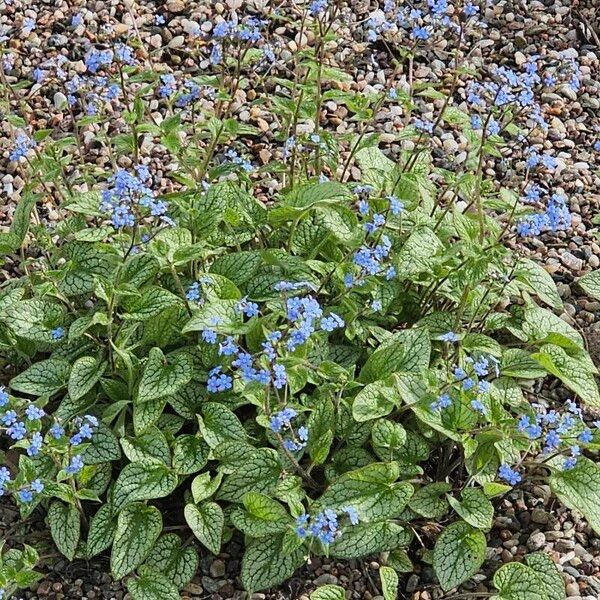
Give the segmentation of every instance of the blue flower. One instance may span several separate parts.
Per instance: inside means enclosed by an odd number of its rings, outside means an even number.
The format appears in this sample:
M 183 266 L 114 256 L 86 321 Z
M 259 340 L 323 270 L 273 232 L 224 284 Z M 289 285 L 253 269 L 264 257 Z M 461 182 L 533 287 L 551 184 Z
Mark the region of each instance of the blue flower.
M 287 375 L 285 366 L 281 364 L 275 364 L 273 367 L 273 384 L 275 388 L 280 389 L 286 385 L 287 381 Z
M 259 308 L 257 304 L 253 302 L 248 302 L 246 298 L 241 299 L 236 306 L 237 311 L 241 313 L 250 318 L 256 316 L 258 316 L 259 312 Z
M 67 466 L 65 470 L 67 474 L 73 475 L 79 473 L 83 469 L 84 463 L 83 459 L 82 459 L 81 455 L 77 455 L 72 458 L 70 462 Z
M 357 510 L 354 507 L 350 506 L 345 506 L 347 507 L 342 507 L 341 510 L 345 512 L 349 518 L 352 525 L 357 525 L 359 521 L 359 518 Z
M 34 479 L 36 480 L 32 481 L 30 485 L 32 490 L 37 493 L 41 493 L 43 491 L 44 487 L 44 486 L 40 479 Z
M 558 448 L 561 442 L 561 439 L 557 432 L 553 430 L 550 430 L 545 437 L 545 443 L 544 452 L 548 453 Z
M 92 49 L 85 59 L 85 64 L 87 68 L 91 73 L 96 73 L 101 67 L 111 66 L 113 59 L 113 53 L 109 50 L 105 50 L 101 51 L 94 49 Z
M 61 438 L 64 434 L 64 429 L 60 424 L 56 423 L 48 430 L 48 432 L 53 438 L 57 440 Z
M 0 469 L 0 496 L 4 496 L 6 484 L 12 482 L 10 471 L 3 465 Z
M 206 342 L 210 344 L 215 344 L 217 340 L 217 334 L 214 330 L 210 329 L 206 329 L 201 332 L 202 339 Z
M 513 486 L 517 484 L 522 480 L 521 475 L 517 471 L 512 469 L 509 465 L 503 463 L 500 467 L 498 472 L 499 476 Z
M 377 312 L 382 310 L 382 302 L 379 300 L 373 300 L 371 303 L 371 310 Z
M 161 25 L 165 24 L 165 17 L 162 15 L 157 14 L 157 15 L 154 16 L 154 24 L 158 26 Z
M 36 146 L 36 142 L 24 133 L 23 132 L 19 132 L 16 137 L 15 141 L 15 145 L 12 151 L 9 155 L 9 161 L 17 161 L 21 158 L 26 157 L 30 150 Z
M 462 382 L 462 386 L 464 391 L 468 391 L 472 389 L 475 385 L 475 381 L 470 377 L 465 379 Z
M 455 366 L 453 372 L 454 378 L 458 381 L 460 381 L 466 378 L 467 376 L 466 372 L 461 367 L 457 366 Z
M 26 409 L 25 413 L 29 421 L 30 420 L 41 419 L 45 415 L 45 411 L 43 409 L 39 408 L 33 404 L 29 404 Z
M 465 5 L 463 9 L 465 16 L 470 17 L 476 15 L 479 11 L 479 7 L 474 4 L 470 1 L 468 1 Z
M 40 432 L 35 432 L 32 436 L 30 443 L 30 445 L 27 449 L 27 456 L 37 456 L 42 448 L 43 438 Z
M 216 367 L 209 372 L 209 378 L 207 382 L 207 390 L 211 393 L 216 393 L 225 391 L 232 388 L 233 384 L 233 379 L 229 376 L 225 374 L 221 373 L 221 367 Z
M 16 440 L 20 440 L 24 438 L 26 434 L 26 428 L 24 422 L 16 422 L 7 429 L 7 433 L 11 439 Z
M 481 413 L 485 413 L 486 412 L 486 408 L 484 404 L 479 400 L 475 399 L 476 400 L 472 400 L 471 405 L 472 408 L 477 411 Z
M 0 386 L 0 407 L 3 407 L 7 405 L 9 401 L 9 396 L 4 386 Z
M 326 9 L 328 4 L 328 0 L 313 0 L 309 7 L 309 13 L 315 17 L 321 15 Z
M 399 200 L 396 196 L 389 196 L 388 199 L 390 203 L 390 212 L 395 216 L 399 215 L 404 209 L 404 203 Z
M 587 428 L 583 431 L 582 431 L 578 437 L 578 440 L 583 443 L 589 443 L 593 441 L 593 435 L 591 430 Z
M 455 333 L 450 331 L 441 335 L 439 338 L 442 341 L 450 343 L 455 343 L 459 341 L 459 336 Z
M 28 503 L 32 501 L 33 499 L 33 492 L 29 489 L 26 488 L 19 491 L 18 494 L 20 501 L 24 503 Z
M 297 413 L 294 409 L 286 407 L 274 415 L 270 419 L 270 427 L 273 432 L 278 433 L 285 427 L 290 426 L 291 422 L 297 415 Z
M 308 534 L 307 526 L 309 521 L 309 516 L 305 513 L 296 518 L 296 528 L 295 530 L 297 535 L 302 539 L 306 538 Z
M 452 401 L 451 397 L 447 394 L 441 394 L 436 401 L 430 404 L 430 408 L 434 413 L 442 409 L 450 407 L 452 405 Z
M 329 332 L 334 331 L 335 329 L 344 327 L 345 323 L 343 319 L 334 313 L 330 313 L 327 317 L 322 318 L 320 324 L 322 330 Z
M 297 433 L 298 437 L 302 442 L 306 442 L 308 441 L 309 433 L 308 429 L 304 426 L 300 426 L 298 429 Z
M 35 18 L 27 17 L 23 20 L 22 31 L 27 35 L 29 35 L 32 31 L 36 29 L 37 26 Z

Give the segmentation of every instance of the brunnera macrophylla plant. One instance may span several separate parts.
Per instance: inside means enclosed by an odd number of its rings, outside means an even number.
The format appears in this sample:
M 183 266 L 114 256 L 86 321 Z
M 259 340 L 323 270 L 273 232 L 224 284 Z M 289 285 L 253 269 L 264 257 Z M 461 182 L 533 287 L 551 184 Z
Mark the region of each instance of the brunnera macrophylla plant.
M 526 147 L 521 189 L 508 189 L 487 178 L 483 164 L 547 128 L 536 97 L 545 86 L 578 85 L 577 64 L 545 65 L 540 56 L 531 56 L 521 72 L 504 67 L 482 84 L 461 67 L 467 43 L 480 27 L 477 5 L 429 2 L 414 10 L 388 2 L 365 23 L 366 46 L 380 39 L 406 49 L 396 70 L 410 75 L 424 45 L 437 35 L 455 37 L 457 59 L 450 90 L 420 82 L 408 87 L 391 80 L 368 96 L 335 86 L 348 76 L 326 64 L 326 44 L 333 39 L 342 5 L 319 0 L 306 7 L 300 26 L 313 32 L 315 43 L 288 59 L 295 82 L 268 71 L 279 48 L 268 19 L 238 15 L 215 22 L 209 34 L 191 29 L 191 53 L 212 65 L 210 73 L 183 79 L 157 69 L 139 39 L 88 49 L 81 75 L 61 55 L 41 65 L 34 75 L 40 89 L 64 90 L 65 113 L 72 121 L 72 135 L 28 131 L 24 118 L 11 116 L 15 134 L 9 157 L 27 174 L 28 184 L 1 245 L 8 254 L 20 249 L 19 274 L 0 289 L 0 350 L 13 375 L 0 390 L 0 429 L 9 447 L 0 470 L 0 490 L 13 498 L 23 517 L 43 510 L 56 548 L 70 560 L 109 553 L 113 577 L 126 577 L 133 598 L 176 597 L 197 571 L 198 551 L 164 526 L 186 524 L 206 552 L 217 553 L 234 534 L 246 540 L 241 579 L 252 592 L 280 584 L 312 555 L 355 559 L 383 552 L 382 581 L 388 597 L 415 560 L 431 561 L 442 588 L 448 592 L 470 578 L 482 565 L 496 500 L 531 475 L 546 477 L 561 502 L 582 512 L 599 533 L 600 469 L 590 457 L 598 448 L 597 426 L 586 423 L 581 406 L 600 407 L 594 367 L 580 334 L 554 313 L 563 304 L 547 271 L 503 245 L 507 237 L 570 228 L 567 199 L 550 187 L 557 160 L 536 146 Z M 262 98 L 278 125 L 274 160 L 258 168 L 244 148 L 261 131 L 235 118 L 233 99 L 251 83 L 259 91 L 272 79 L 278 91 Z M 524 564 L 504 565 L 493 579 L 501 597 L 556 598 L 565 595 L 560 577 L 548 558 L 533 553 Z M 0 584 L 8 593 L 36 579 L 34 549 L 6 551 L 0 564 Z M 432 132 L 459 129 L 470 143 L 467 159 L 451 169 L 437 166 L 431 151 Z M 394 156 L 368 127 L 380 110 L 400 105 L 406 122 L 397 139 L 411 142 Z M 320 122 L 324 101 L 343 104 L 360 126 L 356 135 L 335 134 Z M 161 190 L 145 141 L 154 141 L 174 165 L 170 191 Z M 535 382 L 549 376 L 558 378 L 580 401 L 551 406 Z M 91 130 L 112 158 L 105 171 L 88 162 L 81 134 Z M 63 217 L 52 230 L 40 224 L 41 201 L 55 202 Z M 418 112 L 422 98 L 435 99 L 440 112 L 427 116 Z M 121 110 L 126 128 L 115 132 L 105 116 Z M 595 272 L 580 280 L 589 294 L 599 295 Z M 10 60 L 7 53 L 1 69 L 8 104 Z M 467 102 L 457 106 L 453 100 L 458 85 L 468 86 Z M 160 102 L 166 117 L 157 119 L 149 103 Z

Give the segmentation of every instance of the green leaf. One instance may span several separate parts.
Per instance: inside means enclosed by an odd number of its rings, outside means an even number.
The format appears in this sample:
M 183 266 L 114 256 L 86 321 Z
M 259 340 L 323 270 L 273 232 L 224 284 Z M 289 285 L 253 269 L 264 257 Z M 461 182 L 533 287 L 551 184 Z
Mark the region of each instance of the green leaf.
M 588 406 L 600 408 L 600 395 L 594 375 L 586 370 L 582 369 L 581 361 L 568 355 L 564 349 L 558 346 L 551 344 L 547 344 L 542 347 L 538 353 L 532 355 L 547 371 L 557 377 L 568 387 L 580 397 Z
M 120 579 L 142 564 L 152 549 L 162 530 L 162 518 L 160 512 L 156 507 L 136 503 L 127 506 L 118 514 L 117 525 L 110 560 L 112 574 L 115 579 Z
M 321 586 L 315 590 L 310 594 L 310 600 L 346 600 L 346 596 L 345 591 L 341 586 L 330 584 L 325 585 Z
M 578 279 L 577 283 L 588 295 L 600 301 L 600 269 L 591 272 Z
M 315 408 L 310 415 L 308 422 L 308 427 L 309 435 L 307 448 L 310 456 L 314 463 L 318 465 L 324 463 L 328 456 L 334 435 L 333 429 L 335 422 L 335 415 L 333 403 L 330 398 L 326 397 L 319 400 Z
M 184 513 L 186 521 L 192 531 L 198 540 L 210 551 L 215 555 L 219 553 L 221 549 L 224 521 L 223 511 L 219 505 L 213 502 L 206 502 L 199 505 L 191 504 L 185 506 Z
M 156 424 L 162 415 L 167 402 L 167 398 L 159 398 L 142 403 L 135 401 L 133 408 L 133 417 L 134 433 L 138 436 Z
M 360 523 L 345 530 L 342 536 L 330 546 L 330 555 L 342 559 L 362 558 L 380 552 L 393 550 L 410 542 L 410 535 L 407 530 L 393 522 L 378 522 L 374 523 Z
M 302 564 L 302 552 L 299 548 L 288 554 L 282 553 L 283 535 L 263 538 L 255 539 L 248 543 L 243 557 L 241 571 L 241 578 L 244 588 L 250 592 L 258 591 L 278 585 L 293 575 L 294 571 Z
M 87 394 L 101 378 L 107 366 L 107 362 L 98 363 L 95 358 L 89 356 L 85 356 L 76 360 L 71 370 L 68 385 L 68 391 L 69 395 L 73 401 L 77 400 Z
M 362 422 L 388 415 L 392 411 L 396 404 L 396 399 L 398 395 L 394 388 L 388 386 L 382 381 L 376 381 L 366 385 L 357 395 L 352 404 L 352 411 L 353 417 L 357 422 Z
M 206 443 L 212 448 L 227 440 L 236 440 L 241 442 L 246 439 L 246 433 L 239 419 L 232 411 L 222 404 L 211 402 L 207 402 L 202 405 L 202 417 L 198 417 L 200 431 Z
M 135 321 L 146 321 L 156 317 L 164 310 L 170 307 L 181 304 L 182 300 L 170 291 L 157 287 L 150 287 L 139 297 L 130 302 L 126 303 L 127 312 L 122 318 Z
M 210 269 L 211 273 L 219 274 L 227 278 L 239 287 L 244 286 L 257 272 L 262 262 L 262 259 L 259 252 L 255 251 L 243 251 L 218 257 L 212 264 Z
M 583 339 L 579 333 L 562 319 L 550 311 L 535 305 L 528 305 L 524 312 L 524 320 L 522 327 L 530 342 L 539 342 L 544 340 L 549 334 L 556 333 L 562 334 L 569 339 L 581 349 L 585 348 Z
M 397 332 L 391 336 L 376 350 L 370 356 L 361 370 L 359 380 L 368 383 L 379 380 L 396 372 L 408 372 L 419 373 L 428 368 L 431 354 L 431 345 L 428 330 L 424 328 L 416 328 Z
M 492 600 L 549 600 L 544 587 L 541 581 L 534 570 L 529 567 L 519 563 L 508 563 L 496 571 L 493 580 L 494 586 L 498 589 L 499 594 L 492 597 Z
M 563 303 L 559 295 L 554 281 L 549 273 L 540 265 L 536 262 L 525 258 L 520 259 L 515 271 L 517 281 L 524 283 L 529 291 L 537 295 L 543 301 L 555 309 L 562 309 Z
M 82 455 L 85 465 L 93 465 L 112 461 L 120 459 L 121 455 L 118 440 L 111 430 L 105 424 L 100 421 L 97 427 L 94 428 L 94 432 L 91 440 Z
M 373 449 L 379 458 L 383 461 L 389 461 L 396 460 L 399 454 L 400 449 L 403 447 L 407 440 L 407 436 L 406 431 L 401 424 L 387 419 L 381 419 L 376 422 L 371 431 L 372 443 Z
M 197 571 L 199 560 L 196 550 L 190 546 L 182 546 L 181 540 L 177 534 L 170 533 L 162 536 L 156 543 L 147 559 L 145 564 L 162 573 L 167 576 L 173 582 L 177 588 L 181 589 L 189 583 Z
M 500 368 L 502 375 L 522 379 L 538 379 L 546 376 L 546 371 L 540 367 L 539 363 L 531 357 L 530 353 L 524 350 L 517 348 L 511 348 L 504 351 Z
M 536 574 L 543 584 L 544 589 L 549 599 L 550 600 L 565 600 L 566 596 L 565 583 L 560 572 L 550 556 L 541 552 L 526 555 L 525 559 L 529 567 L 534 570 Z
M 207 463 L 210 450 L 209 446 L 199 437 L 195 435 L 182 435 L 177 438 L 173 447 L 173 467 L 178 474 L 183 475 L 187 475 L 195 473 L 203 468 Z
M 567 507 L 578 511 L 582 513 L 596 533 L 600 534 L 600 466 L 586 457 L 579 457 L 576 466 L 569 470 L 556 470 L 551 473 L 549 481 L 552 490 Z M 556 466 L 561 465 L 560 459 L 556 459 Z
M 486 548 L 486 539 L 484 534 L 467 523 L 463 522 L 458 522 L 450 525 L 443 530 L 436 542 L 433 555 L 433 566 L 442 588 L 446 592 L 466 581 L 478 571 L 484 561 Z
M 477 488 L 467 488 L 462 491 L 460 503 L 454 496 L 448 495 L 448 501 L 457 514 L 473 527 L 487 531 L 491 529 L 493 520 L 494 511 L 493 506 L 482 490 Z
M 451 490 L 451 485 L 444 482 L 435 482 L 419 488 L 409 502 L 409 507 L 416 512 L 426 518 L 433 519 L 440 519 L 445 515 L 448 510 L 448 505 L 446 499 L 445 494 Z
M 379 572 L 384 600 L 396 600 L 397 598 L 399 582 L 398 576 L 396 572 L 393 568 L 385 566 L 380 566 Z
M 180 598 L 177 586 L 173 583 L 169 577 L 157 570 L 147 566 L 141 566 L 138 571 L 138 578 L 130 578 L 127 582 L 127 588 L 133 600 L 179 600 Z
M 112 544 L 115 534 L 117 525 L 117 521 L 112 512 L 112 508 L 110 504 L 103 504 L 90 520 L 90 525 L 87 542 L 86 551 L 87 558 L 91 558 L 105 551 Z
M 413 231 L 400 251 L 396 256 L 395 263 L 397 271 L 402 279 L 408 279 L 416 274 L 431 271 L 436 262 L 436 255 L 443 250 L 443 245 L 435 233 L 430 229 L 426 227 L 422 227 Z
M 52 538 L 58 549 L 62 554 L 70 560 L 74 558 L 80 536 L 80 516 L 78 511 L 75 506 L 58 501 L 54 501 L 50 504 L 47 517 Z
M 10 230 L 12 246 L 11 251 L 18 249 L 23 243 L 29 229 L 31 213 L 36 203 L 37 197 L 26 192 L 17 204 L 12 219 Z
M 233 525 L 244 534 L 256 538 L 283 532 L 288 528 L 292 521 L 290 516 L 284 506 L 278 502 L 263 494 L 252 492 L 247 492 L 242 499 L 245 509 L 236 506 L 231 514 L 231 520 Z
M 11 301 L 11 295 L 6 296 L 7 301 L 3 310 L 5 314 L 0 316 L 14 334 L 25 339 L 50 344 L 55 343 L 52 336 L 52 330 L 64 321 L 64 311 L 62 307 L 49 301 L 36 298 L 27 300 L 17 299 Z
M 396 462 L 390 463 L 373 463 L 365 467 L 343 474 L 332 483 L 318 501 L 317 505 L 335 510 L 340 510 L 346 506 L 353 506 L 357 511 L 361 520 L 368 521 L 379 521 L 389 518 L 397 517 L 406 506 L 414 490 L 412 485 L 407 482 L 396 482 L 399 475 L 399 468 Z
M 238 300 L 217 300 L 206 304 L 196 311 L 184 327 L 181 333 L 186 333 L 208 329 L 212 329 L 221 333 L 236 333 L 243 329 L 243 318 L 241 313 L 237 310 Z
M 114 510 L 119 510 L 127 504 L 139 500 L 145 500 L 164 497 L 170 494 L 176 488 L 178 481 L 177 475 L 162 463 L 146 461 L 141 461 L 128 464 L 121 471 L 115 483 L 112 497 Z
M 252 491 L 267 494 L 277 485 L 281 472 L 281 467 L 277 453 L 273 449 L 261 448 L 250 455 L 239 467 L 235 472 L 227 476 L 222 484 L 218 494 L 219 499 L 231 502 L 239 502 L 247 492 Z
M 208 471 L 195 476 L 191 484 L 191 490 L 194 501 L 196 504 L 212 496 L 218 489 L 222 481 L 223 473 L 219 472 L 213 479 Z
M 410 573 L 414 572 L 414 567 L 405 549 L 396 549 L 391 551 L 388 557 L 387 564 L 394 569 L 397 573 Z
M 156 460 L 161 462 L 168 466 L 171 464 L 171 454 L 169 445 L 163 433 L 157 427 L 152 427 L 138 435 L 123 437 L 120 441 L 124 453 L 131 462 L 137 462 L 147 460 Z
M 175 394 L 181 388 L 191 381 L 193 371 L 192 362 L 187 354 L 182 353 L 170 357 L 168 361 L 159 348 L 151 348 L 140 383 L 137 396 L 137 402 L 147 402 Z
M 10 386 L 13 390 L 35 396 L 51 396 L 66 387 L 71 367 L 67 361 L 52 358 L 47 360 L 36 362 L 23 372 L 15 377 L 10 382 Z

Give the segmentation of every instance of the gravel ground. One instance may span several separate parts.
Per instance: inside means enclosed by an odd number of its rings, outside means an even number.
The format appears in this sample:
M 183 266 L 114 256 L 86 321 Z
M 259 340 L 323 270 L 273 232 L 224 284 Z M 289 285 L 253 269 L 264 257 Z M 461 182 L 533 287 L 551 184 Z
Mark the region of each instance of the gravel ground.
M 473 51 L 472 64 L 490 69 L 497 65 L 520 65 L 527 54 L 537 51 L 551 58 L 565 50 L 580 61 L 584 84 L 578 96 L 564 89 L 543 96 L 543 109 L 551 122 L 546 148 L 561 161 L 553 183 L 570 197 L 574 230 L 519 243 L 516 249 L 540 262 L 554 276 L 566 306 L 561 317 L 586 333 L 592 355 L 600 360 L 600 303 L 581 295 L 574 281 L 585 273 L 600 266 L 600 243 L 594 218 L 599 215 L 600 196 L 599 153 L 592 146 L 600 137 L 600 70 L 599 25 L 593 0 L 506 1 L 495 2 L 486 14 L 488 42 Z M 554 503 L 547 486 L 530 483 L 514 491 L 501 501 L 488 544 L 488 558 L 483 571 L 461 591 L 488 593 L 491 573 L 502 563 L 516 559 L 531 551 L 546 550 L 564 573 L 569 600 L 600 598 L 600 540 L 580 516 Z M 97 41 L 102 24 L 112 23 L 117 33 L 126 34 L 132 19 L 119 1 L 89 0 L 76 3 L 86 23 L 73 32 L 65 27 L 74 11 L 72 3 L 44 0 L 0 0 L 0 34 L 24 17 L 37 15 L 37 28 L 31 35 L 11 35 L 10 47 L 19 54 L 10 78 L 31 78 L 32 69 L 49 56 L 62 53 L 76 60 L 83 56 L 85 44 Z M 207 66 L 190 61 L 185 52 L 185 34 L 195 22 L 203 24 L 217 13 L 225 14 L 229 8 L 243 5 L 242 0 L 191 2 L 168 0 L 161 2 L 138 2 L 136 12 L 140 35 L 157 60 L 190 74 Z M 65 563 L 49 545 L 45 567 L 47 576 L 23 596 L 30 598 L 123 598 L 126 594 L 124 583 L 111 581 L 106 561 Z M 307 599 L 310 591 L 322 583 L 337 583 L 348 589 L 347 598 L 379 598 L 377 562 L 350 561 L 343 564 L 315 559 L 280 589 L 252 596 L 257 599 Z M 356 0 L 348 12 L 348 23 L 336 33 L 339 42 L 329 58 L 352 74 L 354 88 L 366 91 L 379 84 L 389 67 L 386 51 L 367 57 L 357 32 L 357 23 L 366 18 L 374 3 Z M 235 539 L 219 557 L 206 556 L 194 581 L 184 592 L 191 598 L 246 599 L 237 576 L 242 547 Z M 14 165 L 7 161 L 8 145 L 0 155 L 0 229 L 8 224 L 24 183 Z M 57 91 L 36 90 L 28 120 L 36 128 L 54 127 L 68 132 L 69 125 L 53 106 L 61 101 Z M 269 161 L 273 153 L 273 124 L 268 114 L 244 110 L 245 91 L 240 98 L 239 119 L 257 125 L 265 137 L 250 148 L 257 165 Z M 431 568 L 423 567 L 401 579 L 400 598 L 427 600 L 444 598 L 444 594 L 435 586 Z M 433 139 L 437 159 L 441 165 L 451 157 L 457 161 L 467 141 L 456 132 L 445 132 Z M 41 528 L 41 522 L 17 527 L 13 508 L 0 505 L 0 533 L 14 541 Z M 435 47 L 427 61 L 416 66 L 417 76 L 435 78 L 450 56 L 448 49 Z M 403 127 L 402 115 L 391 110 L 379 117 L 376 128 L 389 138 L 389 153 L 399 151 L 392 135 Z M 331 102 L 326 105 L 326 127 L 348 132 L 352 125 L 344 120 L 347 111 Z M 518 178 L 511 164 L 495 161 L 485 166 L 504 187 Z M 102 167 L 109 159 L 96 153 L 92 132 L 85 136 L 86 151 Z M 14 272 L 9 256 L 0 268 L 0 281 Z M 50 205 L 42 215 L 50 224 L 61 217 Z M 547 390 L 549 398 L 564 399 L 565 393 L 558 385 Z M 152 12 L 163 14 L 167 23 L 159 28 L 152 24 Z M 287 33 L 291 53 L 298 47 L 293 30 Z M 4 119 L 0 124 L 2 135 L 8 135 L 9 126 Z M 247 6 L 268 5 L 268 1 L 253 0 Z M 167 191 L 171 183 L 165 176 L 161 181 Z M 160 154 L 153 153 L 155 162 L 160 166 Z M 157 169 L 166 175 L 168 166 Z

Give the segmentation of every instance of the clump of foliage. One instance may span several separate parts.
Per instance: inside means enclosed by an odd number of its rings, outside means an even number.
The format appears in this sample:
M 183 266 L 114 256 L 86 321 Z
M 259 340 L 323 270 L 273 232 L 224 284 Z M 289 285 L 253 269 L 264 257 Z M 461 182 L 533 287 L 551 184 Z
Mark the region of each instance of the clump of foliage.
M 585 455 L 598 449 L 598 439 L 575 402 L 553 408 L 533 393 L 535 380 L 555 376 L 588 406 L 600 406 L 594 367 L 579 333 L 553 313 L 563 305 L 549 274 L 505 245 L 506 236 L 569 228 L 567 200 L 532 181 L 538 172 L 548 181 L 557 161 L 533 146 L 527 153 L 522 190 L 506 189 L 487 177 L 483 164 L 524 142 L 528 127 L 543 133 L 546 124 L 534 97 L 543 85 L 577 84 L 576 64 L 546 66 L 533 56 L 522 71 L 500 70 L 495 82 L 477 83 L 459 61 L 479 20 L 472 2 L 449 13 L 445 2 L 427 3 L 422 12 L 394 12 L 389 2 L 366 23 L 365 40 L 405 45 L 396 69 L 409 74 L 431 36 L 455 36 L 457 58 L 450 89 L 420 82 L 404 89 L 390 82 L 369 96 L 349 91 L 346 75 L 324 60 L 341 6 L 317 0 L 302 15 L 302 30 L 312 32 L 314 43 L 289 59 L 296 81 L 276 77 L 267 71 L 277 46 L 268 37 L 270 24 L 250 16 L 216 22 L 207 41 L 191 50 L 212 63 L 214 73 L 182 80 L 156 70 L 139 40 L 87 52 L 85 76 L 73 75 L 62 58 L 43 65 L 36 76 L 49 90 L 64 89 L 74 135 L 26 131 L 27 122 L 14 115 L 15 138 L 11 156 L 26 171 L 29 181 L 10 230 L 0 241 L 6 253 L 21 249 L 20 272 L 0 290 L 0 351 L 15 373 L 0 393 L 1 428 L 12 446 L 0 471 L 2 493 L 11 494 L 23 517 L 43 509 L 55 547 L 70 560 L 109 552 L 113 576 L 126 577 L 133 598 L 175 598 L 196 572 L 198 552 L 174 533 L 162 533 L 166 524 L 186 524 L 205 550 L 216 554 L 232 535 L 244 535 L 243 585 L 254 592 L 281 583 L 313 554 L 352 559 L 384 552 L 381 574 L 386 599 L 395 597 L 399 573 L 411 572 L 414 559 L 432 563 L 443 590 L 455 589 L 482 566 L 496 500 L 533 473 L 546 477 L 564 504 L 579 509 L 599 532 L 600 468 Z M 265 99 L 278 125 L 279 155 L 258 168 L 244 155 L 244 144 L 261 133 L 231 113 L 237 92 L 271 82 L 278 90 Z M 493 578 L 501 598 L 561 598 L 561 577 L 546 556 L 534 554 L 525 563 L 504 565 Z M 383 105 L 401 105 L 407 124 L 396 138 L 410 142 L 394 157 L 367 128 Z M 435 166 L 430 135 L 441 128 L 461 130 L 470 142 L 466 159 L 452 169 Z M 35 550 L 5 552 L 0 567 L 0 582 L 9 592 L 34 580 Z M 345 107 L 360 132 L 350 137 L 322 127 L 323 105 L 330 99 Z M 151 138 L 174 164 L 171 192 L 160 191 L 143 140 Z M 108 150 L 114 167 L 108 173 L 87 162 L 80 135 L 87 127 Z M 39 205 L 56 200 L 63 217 L 53 230 L 40 223 Z M 416 116 L 421 98 L 438 101 L 439 113 L 431 120 Z M 104 114 L 121 109 L 127 129 L 115 132 Z M 458 84 L 470 86 L 468 106 L 453 103 Z M 167 117 L 158 121 L 148 105 L 159 98 Z M 313 598 L 336 598 L 340 589 L 326 585 Z M 598 291 L 596 275 L 582 283 Z M 213 98 L 216 114 L 206 110 L 206 98 Z

